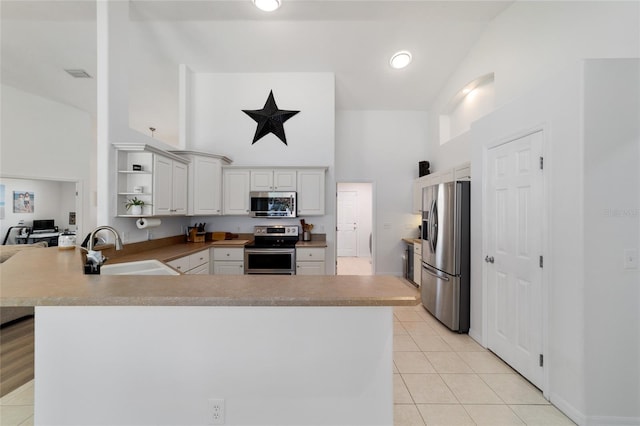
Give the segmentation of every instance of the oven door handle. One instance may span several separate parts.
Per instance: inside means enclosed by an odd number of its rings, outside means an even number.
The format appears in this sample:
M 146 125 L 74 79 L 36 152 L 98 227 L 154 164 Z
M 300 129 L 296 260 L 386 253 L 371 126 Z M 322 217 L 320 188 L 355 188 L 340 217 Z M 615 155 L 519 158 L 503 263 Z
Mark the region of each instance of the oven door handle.
M 248 253 L 264 253 L 266 252 L 270 254 L 287 254 L 294 253 L 296 249 L 292 248 L 281 248 L 283 249 L 277 248 L 245 248 L 245 252 Z

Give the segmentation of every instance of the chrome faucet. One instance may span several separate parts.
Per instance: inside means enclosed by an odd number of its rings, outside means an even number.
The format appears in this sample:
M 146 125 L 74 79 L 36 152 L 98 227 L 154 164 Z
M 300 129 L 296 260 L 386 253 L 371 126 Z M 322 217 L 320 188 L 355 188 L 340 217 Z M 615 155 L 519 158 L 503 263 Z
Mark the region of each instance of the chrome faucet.
M 94 250 L 94 241 L 95 235 L 99 232 L 103 230 L 107 230 L 113 233 L 115 237 L 115 249 L 120 250 L 124 247 L 121 239 L 116 229 L 110 226 L 104 226 L 100 226 L 94 229 L 91 233 L 88 240 L 87 245 L 87 256 L 86 254 L 87 262 L 95 269 L 106 261 L 106 257 L 102 255 L 101 251 Z

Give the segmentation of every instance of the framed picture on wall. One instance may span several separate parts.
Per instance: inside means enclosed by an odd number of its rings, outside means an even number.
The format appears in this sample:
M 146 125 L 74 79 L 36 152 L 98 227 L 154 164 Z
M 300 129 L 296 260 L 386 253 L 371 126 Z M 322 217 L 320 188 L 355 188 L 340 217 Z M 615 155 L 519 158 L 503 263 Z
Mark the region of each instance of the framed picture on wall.
M 23 191 L 13 191 L 13 213 L 33 213 L 35 205 L 34 201 L 35 197 L 33 192 Z

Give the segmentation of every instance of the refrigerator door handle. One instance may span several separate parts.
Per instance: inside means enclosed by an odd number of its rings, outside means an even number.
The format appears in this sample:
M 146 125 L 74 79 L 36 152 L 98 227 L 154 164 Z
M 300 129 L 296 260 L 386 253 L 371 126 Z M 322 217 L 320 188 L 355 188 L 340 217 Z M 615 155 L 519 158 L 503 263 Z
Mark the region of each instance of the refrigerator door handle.
M 430 234 L 431 232 L 430 238 L 430 242 L 432 250 L 435 253 L 437 245 L 438 223 L 438 219 L 437 214 L 438 216 L 437 205 L 437 200 L 434 199 L 432 202 L 430 217 L 431 217 L 430 225 L 431 224 Z
M 423 264 L 422 266 L 424 271 L 433 276 L 444 281 L 449 281 L 449 278 L 446 276 L 438 274 L 438 273 L 430 268 Z

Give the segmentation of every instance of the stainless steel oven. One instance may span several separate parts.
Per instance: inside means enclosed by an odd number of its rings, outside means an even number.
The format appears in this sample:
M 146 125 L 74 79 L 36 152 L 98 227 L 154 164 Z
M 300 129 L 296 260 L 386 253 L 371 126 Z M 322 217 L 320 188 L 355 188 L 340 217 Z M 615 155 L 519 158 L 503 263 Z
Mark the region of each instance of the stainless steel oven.
M 245 274 L 270 274 L 291 275 L 295 274 L 295 248 L 245 248 L 245 262 Z
M 291 275 L 295 274 L 296 267 L 295 250 L 295 246 L 299 237 L 299 228 L 296 226 L 256 226 L 254 229 L 254 241 L 252 244 L 245 246 L 244 255 L 245 274 L 268 274 Z

